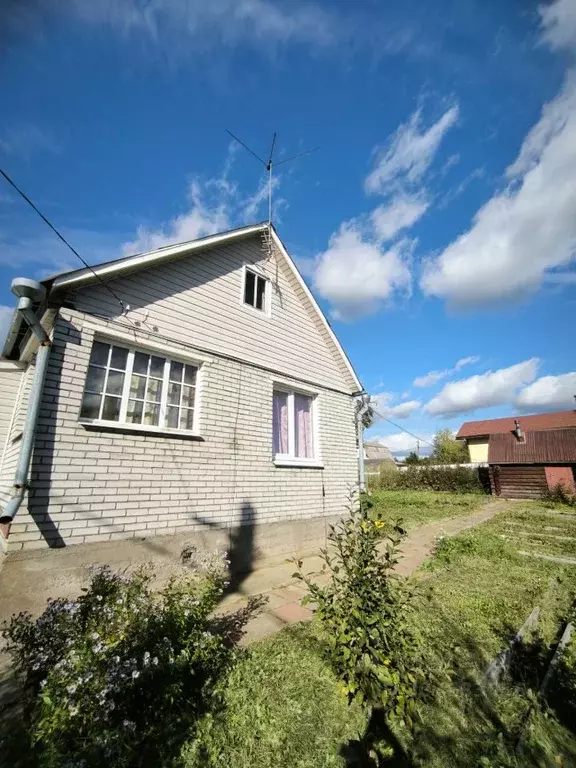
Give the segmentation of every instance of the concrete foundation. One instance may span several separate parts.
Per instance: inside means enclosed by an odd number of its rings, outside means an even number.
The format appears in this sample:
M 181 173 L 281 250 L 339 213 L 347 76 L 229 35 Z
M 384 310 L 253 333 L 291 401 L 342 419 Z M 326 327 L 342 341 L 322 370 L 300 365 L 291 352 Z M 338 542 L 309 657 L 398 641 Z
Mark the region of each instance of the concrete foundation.
M 59 597 L 76 597 L 89 582 L 91 569 L 95 566 L 107 564 L 114 570 L 133 569 L 145 563 L 152 563 L 156 569 L 158 586 L 182 568 L 180 554 L 185 545 L 194 545 L 201 553 L 216 550 L 229 552 L 232 574 L 249 574 L 257 567 L 257 561 L 277 557 L 284 558 L 314 552 L 325 545 L 329 525 L 338 517 L 267 523 L 254 526 L 246 525 L 233 529 L 211 528 L 177 535 L 121 540 L 99 544 L 81 544 L 58 549 L 36 550 L 23 550 L 5 555 L 3 568 L 0 572 L 0 620 L 8 618 L 14 613 L 28 611 L 35 615 L 41 612 L 49 599 Z

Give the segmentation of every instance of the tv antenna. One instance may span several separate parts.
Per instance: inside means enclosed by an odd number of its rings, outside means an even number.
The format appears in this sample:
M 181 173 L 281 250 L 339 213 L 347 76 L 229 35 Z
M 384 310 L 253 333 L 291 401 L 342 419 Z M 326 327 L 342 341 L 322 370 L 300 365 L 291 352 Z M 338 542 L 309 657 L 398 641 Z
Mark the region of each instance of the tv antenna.
M 272 224 L 272 184 L 273 168 L 297 159 L 303 156 L 308 155 L 320 149 L 320 147 L 316 147 L 301 152 L 286 159 L 275 162 L 273 158 L 277 135 L 275 131 L 273 135 L 268 159 L 265 161 L 257 154 L 245 143 L 230 131 L 226 128 L 226 132 L 237 142 L 242 146 L 257 160 L 263 165 L 268 175 L 268 223 Z

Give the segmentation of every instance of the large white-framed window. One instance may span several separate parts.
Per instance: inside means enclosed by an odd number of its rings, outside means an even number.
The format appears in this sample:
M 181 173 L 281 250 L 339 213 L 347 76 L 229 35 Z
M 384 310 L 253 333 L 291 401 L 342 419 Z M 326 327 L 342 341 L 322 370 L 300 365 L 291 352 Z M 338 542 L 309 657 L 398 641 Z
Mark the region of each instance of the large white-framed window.
M 273 391 L 273 448 L 274 460 L 277 465 L 293 465 L 300 466 L 313 465 L 318 466 L 321 462 L 319 451 L 317 410 L 316 395 L 275 385 Z
M 194 432 L 196 423 L 196 397 L 198 366 L 168 358 L 156 353 L 111 342 L 95 340 L 91 352 L 79 420 L 89 423 L 124 425 L 133 428 Z
M 243 270 L 243 280 L 242 303 L 265 314 L 269 314 L 270 308 L 270 297 L 269 293 L 270 289 L 270 280 L 256 268 L 248 265 L 244 265 Z

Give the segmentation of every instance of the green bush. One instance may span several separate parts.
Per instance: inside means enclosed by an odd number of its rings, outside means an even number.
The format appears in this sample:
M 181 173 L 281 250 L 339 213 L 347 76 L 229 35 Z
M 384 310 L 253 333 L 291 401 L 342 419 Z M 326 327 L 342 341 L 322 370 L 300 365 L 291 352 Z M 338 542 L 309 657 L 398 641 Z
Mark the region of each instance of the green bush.
M 380 473 L 379 484 L 380 489 L 401 490 L 423 490 L 446 491 L 464 493 L 486 493 L 486 483 L 481 469 L 465 467 L 419 466 L 409 466 L 406 470 L 393 473 Z
M 211 618 L 226 583 L 223 562 L 210 562 L 204 573 L 192 571 L 171 579 L 159 594 L 151 590 L 152 570 L 144 568 L 127 577 L 103 568 L 95 572 L 90 585 L 77 600 L 52 600 L 38 620 L 21 613 L 5 624 L 2 632 L 25 694 L 31 749 L 35 749 L 40 767 L 53 768 L 68 766 L 162 766 L 168 764 L 201 715 L 219 704 L 219 681 L 235 661 L 235 645 L 255 605 L 227 618 Z
M 394 524 L 370 518 L 368 504 L 352 506 L 350 516 L 329 529 L 328 548 L 321 551 L 329 576 L 329 582 L 323 587 L 301 571 L 301 561 L 296 576 L 307 585 L 309 593 L 305 601 L 315 604 L 315 613 L 325 633 L 327 657 L 341 680 L 350 701 L 358 700 L 403 724 L 412 727 L 417 683 L 425 674 L 418 664 L 418 644 L 411 630 L 412 595 L 403 580 L 394 573 L 399 546 L 405 535 L 400 520 Z
M 576 508 L 576 494 L 567 489 L 566 485 L 562 483 L 558 483 L 553 489 L 546 490 L 543 494 L 543 500 L 555 504 L 561 504 Z

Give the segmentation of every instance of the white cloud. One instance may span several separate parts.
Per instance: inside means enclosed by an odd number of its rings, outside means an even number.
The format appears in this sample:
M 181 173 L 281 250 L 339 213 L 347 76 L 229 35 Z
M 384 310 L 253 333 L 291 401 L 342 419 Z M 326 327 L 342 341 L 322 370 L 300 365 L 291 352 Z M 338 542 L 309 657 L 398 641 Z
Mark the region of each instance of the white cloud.
M 0 352 L 4 344 L 15 308 L 15 306 L 11 307 L 3 305 L 0 305 Z
M 255 193 L 245 199 L 240 195 L 237 184 L 230 179 L 232 164 L 237 149 L 235 144 L 231 144 L 221 174 L 201 182 L 198 178 L 190 182 L 187 193 L 187 209 L 159 227 L 150 228 L 145 226 L 138 227 L 136 238 L 123 244 L 122 249 L 126 255 L 154 249 L 171 244 L 190 241 L 248 223 L 253 223 L 259 212 L 265 208 L 267 214 L 267 186 L 261 182 Z M 278 188 L 281 177 L 277 177 L 273 185 Z
M 439 393 L 427 403 L 424 409 L 427 413 L 436 416 L 447 416 L 508 403 L 513 401 L 517 391 L 521 386 L 531 383 L 536 377 L 539 361 L 537 357 L 525 361 L 509 367 L 474 376 L 458 381 L 447 383 Z
M 6 129 L 0 136 L 0 150 L 6 154 L 13 155 L 27 159 L 33 154 L 40 152 L 44 152 L 57 153 L 61 151 L 61 147 L 46 131 L 42 130 L 36 125 L 29 123 L 25 123 L 16 126 L 12 126 Z
M 226 230 L 230 228 L 230 219 L 226 204 L 223 199 L 212 207 L 204 201 L 202 188 L 198 182 L 193 181 L 188 189 L 189 209 L 184 213 L 178 215 L 165 225 L 158 229 L 152 230 L 142 226 L 138 227 L 136 239 L 124 244 L 122 249 L 125 254 L 131 254 L 155 249 L 170 244 L 184 242 Z
M 442 298 L 455 307 L 480 307 L 521 300 L 539 289 L 549 270 L 571 264 L 576 256 L 576 151 L 576 69 L 567 73 L 563 88 L 556 98 L 543 107 L 541 118 L 525 138 L 517 158 L 506 171 L 506 187 L 491 198 L 475 215 L 470 229 L 455 240 L 437 257 L 427 261 L 421 281 L 421 287 L 426 294 Z M 554 48 L 573 46 L 576 53 L 576 5 L 573 0 L 560 0 L 541 9 L 544 28 L 544 40 Z
M 392 454 L 399 456 L 407 455 L 410 452 L 418 450 L 418 440 L 405 432 L 401 432 L 388 435 L 378 436 L 370 439 L 376 441 L 389 448 Z M 427 434 L 420 435 L 422 439 L 419 446 L 421 456 L 428 453 L 433 449 L 423 441 L 431 443 L 433 439 L 433 435 Z
M 378 312 L 397 293 L 408 292 L 411 286 L 410 263 L 416 240 L 412 238 L 399 238 L 402 232 L 411 228 L 429 209 L 429 195 L 421 182 L 433 160 L 445 133 L 458 117 L 458 106 L 450 108 L 428 131 L 421 127 L 421 110 L 417 110 L 405 125 L 401 125 L 377 154 L 375 167 L 365 180 L 365 192 L 383 195 L 388 199 L 365 216 L 344 222 L 330 240 L 327 250 L 316 257 L 314 283 L 318 292 L 332 304 L 334 318 L 351 320 Z
M 375 410 L 375 421 L 379 421 L 379 417 L 384 418 L 395 418 L 404 419 L 409 417 L 417 410 L 421 407 L 421 402 L 417 400 L 407 400 L 395 405 L 390 404 L 395 398 L 394 393 L 382 392 L 370 396 L 371 402 Z
M 456 372 L 465 366 L 478 362 L 480 356 L 468 356 L 457 361 L 455 365 L 451 368 L 445 369 L 441 371 L 429 371 L 425 376 L 414 378 L 413 385 L 417 387 L 426 387 L 431 386 L 450 375 Z
M 368 176 L 365 182 L 365 188 L 368 193 L 379 193 L 386 192 L 391 184 L 400 180 L 413 184 L 420 181 L 432 162 L 445 134 L 457 121 L 460 108 L 456 105 L 449 109 L 428 129 L 423 128 L 421 110 L 417 110 L 410 118 L 408 123 L 400 125 L 384 147 L 378 150 L 376 167 Z
M 333 304 L 333 316 L 338 319 L 351 320 L 376 312 L 390 299 L 395 291 L 409 291 L 411 279 L 408 266 L 413 244 L 407 241 L 400 242 L 385 251 L 363 233 L 360 225 L 355 220 L 342 224 L 340 230 L 331 237 L 327 250 L 316 258 L 314 284 L 320 294 Z
M 543 29 L 542 33 L 543 41 L 546 43 L 554 50 L 565 48 L 569 49 L 576 47 L 576 3 L 572 0 L 557 0 L 551 4 L 543 5 L 539 8 Z
M 541 377 L 520 391 L 516 399 L 516 407 L 526 411 L 538 411 L 572 409 L 576 407 L 574 397 L 576 393 L 576 371 L 556 376 L 549 375 Z
M 266 45 L 291 41 L 324 45 L 332 42 L 337 30 L 336 20 L 320 4 L 292 1 L 289 6 L 276 0 L 144 0 L 69 0 L 72 8 L 81 19 L 91 23 L 108 25 L 122 34 L 137 34 L 145 36 L 153 42 L 165 39 L 167 34 L 177 34 L 202 47 L 209 44 L 232 45 L 244 41 Z
M 553 272 L 546 275 L 546 283 L 560 285 L 569 285 L 576 284 L 576 272 Z
M 421 196 L 400 193 L 387 204 L 379 206 L 371 212 L 371 221 L 377 238 L 383 242 L 392 239 L 403 230 L 411 227 L 424 215 L 430 204 Z

